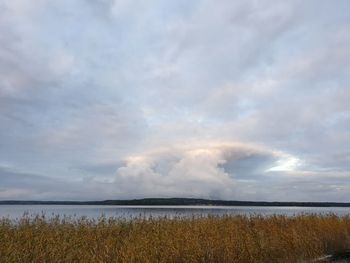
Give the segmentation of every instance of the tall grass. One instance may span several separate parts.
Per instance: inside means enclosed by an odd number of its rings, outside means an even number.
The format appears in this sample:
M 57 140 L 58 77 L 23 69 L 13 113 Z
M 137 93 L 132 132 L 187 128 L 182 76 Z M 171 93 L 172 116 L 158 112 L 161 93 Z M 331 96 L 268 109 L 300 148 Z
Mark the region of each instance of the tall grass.
M 34 218 L 24 217 L 15 222 L 8 219 L 0 219 L 0 262 L 140 262 L 144 263 L 151 262 L 280 262 L 306 262 L 310 259 L 326 254 L 347 249 L 350 244 L 350 217 L 306 215 L 294 217 L 278 216 L 264 217 L 258 216 L 237 216 L 169 219 L 165 218 L 123 220 L 103 217 L 98 220 L 62 218 L 56 217 L 50 219 L 40 215 Z

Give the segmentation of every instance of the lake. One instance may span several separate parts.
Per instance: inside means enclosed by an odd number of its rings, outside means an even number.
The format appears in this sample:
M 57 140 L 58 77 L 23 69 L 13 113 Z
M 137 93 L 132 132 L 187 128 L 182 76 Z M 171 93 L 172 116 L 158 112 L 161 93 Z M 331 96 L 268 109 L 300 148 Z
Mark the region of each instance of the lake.
M 156 218 L 165 216 L 169 218 L 179 217 L 206 216 L 212 215 L 216 216 L 231 215 L 252 215 L 257 214 L 267 216 L 276 214 L 290 216 L 302 214 L 327 214 L 332 213 L 341 216 L 350 215 L 350 208 L 336 207 L 263 207 L 223 206 L 105 206 L 83 205 L 0 205 L 0 218 L 3 217 L 14 219 L 19 218 L 26 214 L 30 216 L 45 214 L 46 217 L 51 217 L 55 215 L 68 216 L 78 218 L 83 216 L 95 219 L 103 215 L 107 217 L 115 217 L 127 219 L 137 217 L 152 217 Z

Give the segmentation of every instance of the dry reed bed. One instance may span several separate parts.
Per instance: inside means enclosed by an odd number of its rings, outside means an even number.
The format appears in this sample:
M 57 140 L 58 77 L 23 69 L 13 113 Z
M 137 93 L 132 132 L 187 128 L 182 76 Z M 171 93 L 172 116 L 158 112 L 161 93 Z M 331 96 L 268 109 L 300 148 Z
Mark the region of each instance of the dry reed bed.
M 321 255 L 343 250 L 349 248 L 350 217 L 338 217 L 334 215 L 321 216 L 313 215 L 304 215 L 295 217 L 277 216 L 266 217 L 258 216 L 231 216 L 223 217 L 160 219 L 137 219 L 129 220 L 101 218 L 97 220 L 61 218 L 57 217 L 50 219 L 40 216 L 33 218 L 25 217 L 15 222 L 8 219 L 0 219 L 0 262 L 130 262 L 243 262 L 303 262 Z

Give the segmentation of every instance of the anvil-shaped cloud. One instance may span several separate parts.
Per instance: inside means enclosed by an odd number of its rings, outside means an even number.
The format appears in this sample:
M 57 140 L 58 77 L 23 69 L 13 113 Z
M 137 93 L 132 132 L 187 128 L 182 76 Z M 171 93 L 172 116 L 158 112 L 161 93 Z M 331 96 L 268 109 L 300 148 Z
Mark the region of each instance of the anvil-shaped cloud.
M 287 158 L 285 154 L 250 145 L 227 143 L 214 143 L 203 142 L 184 146 L 175 146 L 130 157 L 126 160 L 125 165 L 118 168 L 115 181 L 122 193 L 129 192 L 137 193 L 141 196 L 151 196 L 155 194 L 160 195 L 165 197 L 178 196 L 184 197 L 189 196 L 193 197 L 200 196 L 210 198 L 221 198 L 226 199 L 237 197 L 236 193 L 240 180 L 260 180 L 266 175 L 267 169 L 272 170 L 278 162 L 284 161 Z

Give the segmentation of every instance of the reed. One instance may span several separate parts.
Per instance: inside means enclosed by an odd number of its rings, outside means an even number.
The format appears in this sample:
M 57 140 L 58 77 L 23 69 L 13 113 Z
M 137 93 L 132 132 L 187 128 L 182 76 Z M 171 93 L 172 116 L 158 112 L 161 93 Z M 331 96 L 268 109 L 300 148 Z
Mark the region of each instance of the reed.
M 221 262 L 304 262 L 322 255 L 344 250 L 350 247 L 350 217 L 307 215 L 291 217 L 277 215 L 267 217 L 257 216 L 238 216 L 177 218 L 173 219 L 165 218 L 136 218 L 131 220 L 101 217 L 97 220 L 83 218 L 77 219 L 66 217 L 46 218 L 42 216 L 31 217 L 27 216 L 15 221 L 4 218 L 0 220 L 0 262 L 132 262 Z

